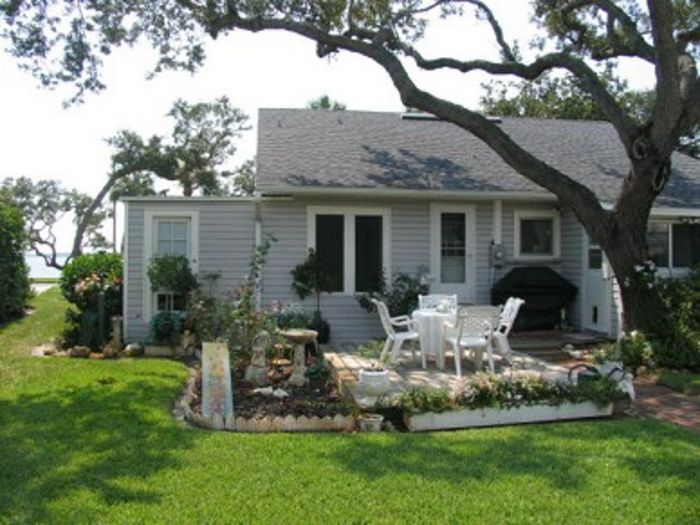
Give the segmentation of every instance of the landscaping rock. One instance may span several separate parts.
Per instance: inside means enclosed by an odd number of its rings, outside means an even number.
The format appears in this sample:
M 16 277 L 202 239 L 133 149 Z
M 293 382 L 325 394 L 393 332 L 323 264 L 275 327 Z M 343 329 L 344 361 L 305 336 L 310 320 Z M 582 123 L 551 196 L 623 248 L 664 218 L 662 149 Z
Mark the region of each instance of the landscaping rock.
M 119 354 L 120 357 L 138 357 L 144 355 L 144 348 L 142 344 L 136 343 L 131 343 L 124 348 Z
M 82 358 L 86 358 L 90 356 L 91 351 L 89 347 L 83 346 L 75 346 L 69 350 L 70 357 Z
M 32 349 L 32 356 L 42 357 L 45 356 L 51 356 L 56 354 L 58 350 L 53 343 L 46 343 Z
M 102 352 L 103 357 L 108 358 L 114 358 L 118 356 L 121 349 L 117 347 L 115 347 L 113 343 L 108 343 L 103 347 Z

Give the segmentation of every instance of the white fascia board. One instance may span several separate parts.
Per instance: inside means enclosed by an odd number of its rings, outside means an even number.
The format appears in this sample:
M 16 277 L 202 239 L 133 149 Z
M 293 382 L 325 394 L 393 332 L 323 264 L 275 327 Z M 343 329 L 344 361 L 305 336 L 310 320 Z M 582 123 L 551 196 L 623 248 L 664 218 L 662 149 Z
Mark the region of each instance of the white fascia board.
M 423 190 L 380 188 L 330 188 L 314 187 L 310 188 L 292 187 L 267 187 L 260 190 L 265 199 L 276 195 L 285 196 L 311 196 L 316 195 L 320 196 L 373 197 L 387 197 L 454 200 L 477 200 L 490 201 L 495 199 L 508 200 L 539 201 L 553 202 L 558 200 L 554 194 L 544 191 L 523 192 L 513 191 L 469 191 L 447 190 Z

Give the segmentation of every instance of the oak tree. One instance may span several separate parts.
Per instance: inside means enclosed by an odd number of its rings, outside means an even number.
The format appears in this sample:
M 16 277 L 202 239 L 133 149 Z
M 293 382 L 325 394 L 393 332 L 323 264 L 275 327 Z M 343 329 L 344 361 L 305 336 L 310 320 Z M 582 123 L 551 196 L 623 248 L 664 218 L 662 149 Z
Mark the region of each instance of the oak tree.
M 504 31 L 488 0 L 147 0 L 132 2 L 105 0 L 97 2 L 5 0 L 0 3 L 4 16 L 3 34 L 13 54 L 46 85 L 69 81 L 76 85 L 78 99 L 85 91 L 102 89 L 101 61 L 114 47 L 132 44 L 141 38 L 148 39 L 160 55 L 155 70 L 167 68 L 194 70 L 204 61 L 205 39 L 223 37 L 233 31 L 287 31 L 315 41 L 320 58 L 343 51 L 365 56 L 383 68 L 395 86 L 404 105 L 431 113 L 464 129 L 481 139 L 518 173 L 556 195 L 562 205 L 571 208 L 593 240 L 606 251 L 617 278 L 622 284 L 647 257 L 645 240 L 648 217 L 654 201 L 672 175 L 671 156 L 682 138 L 700 121 L 700 86 L 695 65 L 700 51 L 700 5 L 694 0 L 533 0 L 533 25 L 539 36 L 526 57 Z M 612 209 L 605 209 L 590 187 L 542 161 L 518 144 L 495 123 L 475 111 L 422 89 L 407 70 L 408 62 L 425 71 L 449 70 L 467 75 L 476 70 L 496 76 L 511 75 L 530 82 L 554 70 L 576 79 L 614 128 L 629 160 L 629 170 Z M 446 17 L 476 17 L 488 26 L 501 54 L 499 58 L 460 59 L 453 56 L 427 57 L 419 47 L 427 25 L 436 14 Z M 623 108 L 601 77 L 608 63 L 613 67 L 620 58 L 633 58 L 651 65 L 654 72 L 654 105 L 648 118 L 641 122 Z M 648 328 L 657 312 L 650 306 L 654 292 L 638 286 L 622 287 L 626 325 Z M 455 50 L 470 44 L 486 49 L 482 42 L 455 42 Z

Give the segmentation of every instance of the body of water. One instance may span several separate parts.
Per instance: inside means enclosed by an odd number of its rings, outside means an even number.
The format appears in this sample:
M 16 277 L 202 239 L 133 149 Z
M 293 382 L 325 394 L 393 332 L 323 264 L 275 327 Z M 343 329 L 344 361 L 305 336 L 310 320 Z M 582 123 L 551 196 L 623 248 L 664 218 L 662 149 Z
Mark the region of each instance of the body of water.
M 32 253 L 25 253 L 25 260 L 30 270 L 30 278 L 56 278 L 60 277 L 60 271 L 54 268 L 47 267 L 43 259 L 40 257 Z M 58 258 L 59 262 L 64 261 L 68 253 L 59 253 Z

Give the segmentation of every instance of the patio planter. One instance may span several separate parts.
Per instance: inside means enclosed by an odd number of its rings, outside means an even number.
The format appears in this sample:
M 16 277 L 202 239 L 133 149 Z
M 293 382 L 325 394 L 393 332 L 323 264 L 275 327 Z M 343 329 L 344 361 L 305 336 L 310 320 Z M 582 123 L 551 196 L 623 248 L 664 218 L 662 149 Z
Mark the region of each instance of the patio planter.
M 382 423 L 384 419 L 384 416 L 380 414 L 370 413 L 366 413 L 359 416 L 358 419 L 360 431 L 365 432 L 380 432 Z
M 564 403 L 558 406 L 544 405 L 535 405 L 515 407 L 509 409 L 503 408 L 462 409 L 438 413 L 432 412 L 411 415 L 405 414 L 404 421 L 409 430 L 414 432 L 447 429 L 494 426 L 576 419 L 604 417 L 612 416 L 613 404 L 600 407 L 591 401 L 582 403 Z
M 359 385 L 368 393 L 379 395 L 387 391 L 390 387 L 389 374 L 389 370 L 385 369 L 381 370 L 365 369 L 360 369 L 359 374 Z

